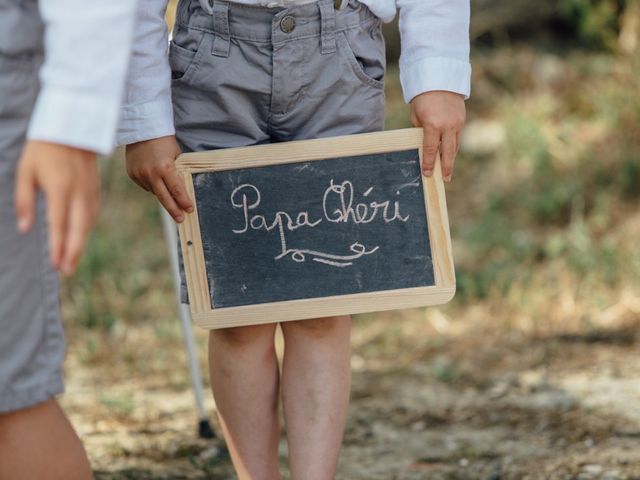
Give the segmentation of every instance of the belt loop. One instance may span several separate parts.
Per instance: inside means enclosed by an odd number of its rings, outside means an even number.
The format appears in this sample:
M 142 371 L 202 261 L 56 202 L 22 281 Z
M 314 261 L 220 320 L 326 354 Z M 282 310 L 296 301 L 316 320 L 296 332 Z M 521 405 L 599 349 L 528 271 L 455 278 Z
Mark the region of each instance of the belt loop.
M 228 57 L 230 52 L 230 37 L 229 14 L 229 2 L 225 0 L 213 0 L 212 11 L 215 36 L 212 50 L 212 54 L 221 57 Z
M 337 51 L 336 38 L 336 16 L 334 4 L 332 0 L 324 1 L 326 0 L 322 0 L 318 3 L 321 16 L 321 52 L 323 55 L 335 53 Z

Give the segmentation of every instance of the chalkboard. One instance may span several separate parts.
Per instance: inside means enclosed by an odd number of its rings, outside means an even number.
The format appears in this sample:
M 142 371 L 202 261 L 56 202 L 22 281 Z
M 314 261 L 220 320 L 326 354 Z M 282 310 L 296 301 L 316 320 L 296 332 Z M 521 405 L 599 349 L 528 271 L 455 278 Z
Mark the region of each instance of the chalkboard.
M 441 176 L 425 179 L 420 172 L 422 136 L 418 129 L 182 155 L 177 162 L 196 205 L 196 212 L 180 227 L 192 312 L 197 322 L 209 328 L 301 319 L 322 316 L 436 303 L 448 301 L 455 289 Z
M 412 150 L 256 168 L 194 174 L 193 180 L 212 306 L 218 308 L 309 298 L 435 285 L 428 233 L 418 148 Z

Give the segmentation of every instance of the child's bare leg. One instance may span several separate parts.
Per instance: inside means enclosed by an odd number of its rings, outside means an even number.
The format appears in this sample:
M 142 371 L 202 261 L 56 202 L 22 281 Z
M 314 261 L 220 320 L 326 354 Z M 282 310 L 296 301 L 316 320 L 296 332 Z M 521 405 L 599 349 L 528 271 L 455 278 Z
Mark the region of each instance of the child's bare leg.
M 279 376 L 274 340 L 276 324 L 241 327 L 212 331 L 210 335 L 209 352 L 211 384 L 224 434 L 235 468 L 240 480 L 272 480 L 280 478 L 278 456 L 278 447 L 280 430 L 278 418 Z
M 351 386 L 350 347 L 351 318 L 347 317 L 332 317 L 319 319 L 285 323 L 281 324 L 285 340 L 282 386 L 284 412 L 289 450 L 289 461 L 292 480 L 331 480 L 335 476 L 344 430 Z
M 0 414 L 0 479 L 23 480 L 41 479 L 46 480 L 83 480 L 92 478 L 92 472 L 83 447 L 78 437 L 61 409 L 54 399 L 35 406 L 10 413 Z

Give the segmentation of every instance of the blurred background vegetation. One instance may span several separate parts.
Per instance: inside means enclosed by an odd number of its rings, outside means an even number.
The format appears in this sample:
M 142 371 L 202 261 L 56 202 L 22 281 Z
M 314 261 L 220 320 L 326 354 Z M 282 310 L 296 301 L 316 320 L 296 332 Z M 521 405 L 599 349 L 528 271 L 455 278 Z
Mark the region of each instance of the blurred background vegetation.
M 638 403 L 640 391 L 633 373 L 625 377 L 623 365 L 632 363 L 637 327 L 640 322 L 640 70 L 640 2 L 632 0 L 472 0 L 472 35 L 473 92 L 468 104 L 468 120 L 454 181 L 447 191 L 459 290 L 453 302 L 445 307 L 358 316 L 354 336 L 354 403 L 374 396 L 376 386 L 419 371 L 410 385 L 439 384 L 453 392 L 487 393 L 506 378 L 516 379 L 511 394 L 531 395 L 524 387 L 526 374 L 544 371 L 535 388 L 570 389 L 553 373 L 594 374 L 604 355 L 622 378 L 629 398 L 613 388 L 610 395 Z M 63 305 L 71 347 L 67 369 L 71 394 L 65 400 L 81 430 L 89 437 L 89 452 L 102 478 L 228 478 L 228 465 L 191 440 L 189 381 L 158 207 L 154 199 L 127 180 L 121 153 L 103 161 L 103 212 L 77 276 L 64 284 Z M 441 458 L 418 457 L 413 465 L 440 465 L 426 473 L 418 468 L 397 476 L 400 453 L 379 457 L 369 451 L 377 435 L 359 437 L 359 416 L 350 416 L 341 478 L 566 478 L 583 473 L 585 463 L 574 459 L 581 455 L 593 459 L 602 450 L 584 443 L 613 433 L 617 419 L 578 436 L 563 431 L 564 447 L 550 441 L 539 457 L 517 453 L 516 447 L 484 455 L 485 440 L 466 440 Z M 386 28 L 389 62 L 387 128 L 409 127 L 408 108 L 402 100 L 396 64 L 400 46 L 396 26 Z M 565 406 L 542 416 L 544 426 L 560 424 L 574 430 L 590 424 L 590 414 L 604 418 L 621 412 L 606 403 L 595 415 L 581 400 L 588 390 L 570 387 L 575 404 L 568 410 L 579 422 L 567 422 Z M 637 478 L 639 463 L 616 463 L 617 478 Z M 206 333 L 196 332 L 203 368 L 206 372 Z M 397 385 L 389 391 L 389 406 L 399 402 L 392 392 L 410 396 L 414 390 Z M 408 430 L 407 418 L 407 405 L 394 429 L 400 434 Z M 511 430 L 539 428 L 521 420 L 509 420 Z M 444 415 L 440 439 L 448 437 L 453 420 Z M 478 406 L 477 416 L 486 417 L 491 412 Z M 480 465 L 472 474 L 467 468 L 471 461 Z M 502 476 L 488 477 L 498 464 Z M 165 445 L 158 436 L 173 431 Z M 439 468 L 452 476 L 435 476 Z M 535 476 L 545 466 L 548 476 Z M 130 438 L 133 430 L 142 444 Z M 503 459 L 516 458 L 508 467 Z

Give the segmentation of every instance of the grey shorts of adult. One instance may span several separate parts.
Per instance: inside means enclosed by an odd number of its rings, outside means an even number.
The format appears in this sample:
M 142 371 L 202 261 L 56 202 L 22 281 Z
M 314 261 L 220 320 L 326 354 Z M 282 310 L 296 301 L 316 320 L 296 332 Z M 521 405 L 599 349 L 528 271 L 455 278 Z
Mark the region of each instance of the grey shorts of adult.
M 289 8 L 266 8 L 213 0 L 212 13 L 202 9 L 198 0 L 180 0 L 169 57 L 172 71 L 172 94 L 177 138 L 184 152 L 207 150 L 380 131 L 384 126 L 384 104 L 385 49 L 380 20 L 364 5 L 353 0 L 342 10 L 335 9 L 333 0 L 325 0 Z M 187 301 L 183 275 L 182 301 Z
M 17 232 L 14 199 L 16 166 L 25 140 L 25 134 L 38 90 L 38 70 L 42 60 L 42 54 L 26 54 L 8 55 L 0 53 L 0 414 L 23 409 L 50 399 L 63 391 L 61 368 L 65 350 L 65 344 L 59 311 L 57 275 L 50 266 L 48 251 L 48 235 L 45 219 L 45 204 L 39 198 L 36 224 L 30 234 L 22 235 Z

